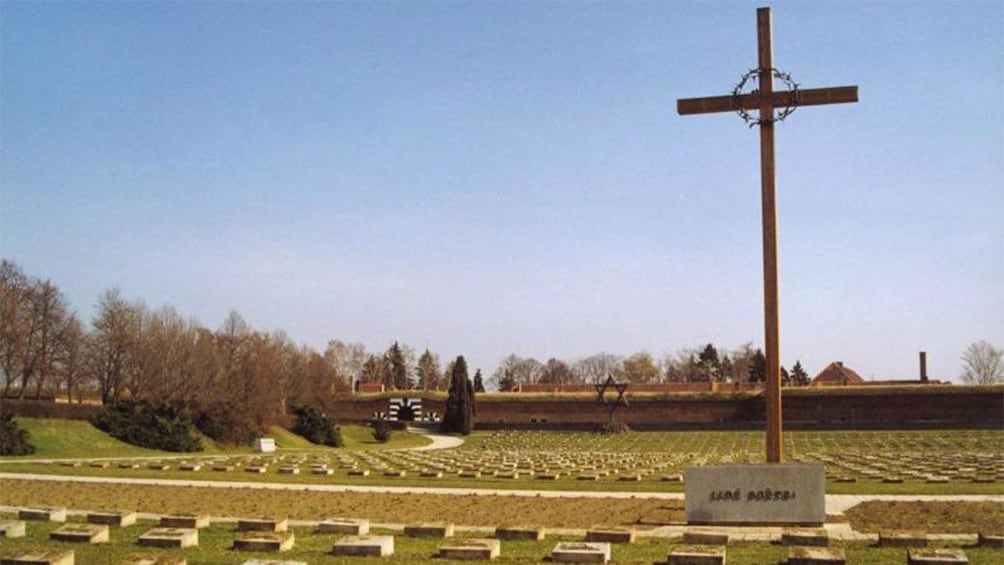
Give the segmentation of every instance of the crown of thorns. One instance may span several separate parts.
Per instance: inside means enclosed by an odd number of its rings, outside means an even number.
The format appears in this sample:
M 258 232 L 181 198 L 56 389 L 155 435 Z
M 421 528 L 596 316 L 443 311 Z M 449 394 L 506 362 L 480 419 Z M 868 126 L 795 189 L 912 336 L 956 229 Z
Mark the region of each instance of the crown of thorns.
M 793 80 L 790 75 L 775 68 L 767 69 L 758 69 L 750 69 L 741 79 L 732 92 L 734 103 L 737 113 L 750 128 L 767 123 L 780 122 L 794 112 L 798 105 L 798 83 Z M 773 78 L 780 80 L 791 95 L 791 104 L 775 111 L 773 116 L 766 117 L 762 116 L 754 116 L 740 105 L 739 100 L 744 93 L 743 91 L 749 81 L 754 77 L 759 78 L 763 72 L 770 72 Z M 754 94 L 759 92 L 755 89 L 750 93 Z

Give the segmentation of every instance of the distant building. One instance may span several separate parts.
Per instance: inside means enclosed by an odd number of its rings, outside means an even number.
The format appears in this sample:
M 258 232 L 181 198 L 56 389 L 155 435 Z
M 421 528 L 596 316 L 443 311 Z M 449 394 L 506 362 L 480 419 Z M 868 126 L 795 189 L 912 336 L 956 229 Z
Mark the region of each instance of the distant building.
M 814 387 L 835 386 L 847 386 L 864 385 L 866 383 L 862 377 L 854 371 L 844 366 L 843 362 L 837 361 L 830 364 L 817 374 L 811 381 L 810 386 Z

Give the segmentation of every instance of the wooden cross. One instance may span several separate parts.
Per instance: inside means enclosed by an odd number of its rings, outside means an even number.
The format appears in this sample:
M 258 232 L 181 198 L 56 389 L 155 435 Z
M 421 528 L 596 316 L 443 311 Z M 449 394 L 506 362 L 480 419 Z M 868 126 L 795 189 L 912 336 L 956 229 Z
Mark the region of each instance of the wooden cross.
M 858 102 L 858 86 L 851 86 L 778 92 L 774 92 L 774 72 L 772 46 L 772 25 L 770 8 L 757 8 L 758 54 L 758 68 L 759 90 L 751 93 L 677 100 L 677 112 L 684 115 L 749 110 L 758 110 L 758 124 L 760 128 L 764 293 L 766 368 L 767 429 L 766 454 L 768 463 L 782 463 L 782 416 L 780 380 L 778 292 L 774 138 L 774 108 Z

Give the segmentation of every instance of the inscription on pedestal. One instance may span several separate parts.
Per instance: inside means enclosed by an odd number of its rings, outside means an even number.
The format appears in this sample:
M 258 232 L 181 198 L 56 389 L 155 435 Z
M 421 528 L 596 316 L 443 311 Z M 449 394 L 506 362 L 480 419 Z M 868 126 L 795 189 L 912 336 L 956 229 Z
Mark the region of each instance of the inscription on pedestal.
M 825 478 L 823 465 L 762 464 L 758 465 L 718 465 L 687 468 L 685 480 L 685 501 L 687 522 L 693 524 L 822 524 L 825 519 Z

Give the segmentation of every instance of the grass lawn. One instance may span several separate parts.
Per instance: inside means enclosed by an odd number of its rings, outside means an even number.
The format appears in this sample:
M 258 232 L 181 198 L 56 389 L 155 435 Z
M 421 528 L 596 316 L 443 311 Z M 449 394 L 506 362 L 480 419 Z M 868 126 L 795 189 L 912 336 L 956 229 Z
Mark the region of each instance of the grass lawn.
M 132 469 L 77 467 L 40 463 L 21 463 L 22 459 L 72 457 L 231 457 L 250 457 L 250 449 L 226 450 L 210 443 L 207 451 L 194 454 L 174 454 L 131 447 L 113 439 L 84 422 L 20 419 L 41 447 L 37 456 L 3 458 L 3 471 L 70 475 L 322 484 L 539 490 L 648 492 L 683 492 L 683 484 L 662 479 L 683 474 L 688 465 L 762 461 L 762 432 L 634 432 L 618 434 L 531 432 L 475 432 L 459 449 L 428 452 L 393 451 L 428 444 L 429 438 L 397 430 L 389 443 L 376 443 L 368 426 L 343 426 L 344 448 L 333 449 L 314 445 L 281 428 L 270 431 L 280 447 L 279 453 L 306 463 L 320 457 L 332 466 L 333 475 L 279 474 L 277 458 L 265 474 L 243 473 L 239 467 L 228 473 L 180 471 L 175 464 L 170 470 Z M 825 464 L 828 494 L 1004 494 L 1004 431 L 981 430 L 895 432 L 790 432 L 785 435 L 787 461 Z M 579 480 L 579 474 L 592 466 L 610 471 L 591 480 Z M 476 478 L 460 478 L 458 470 L 468 467 L 489 470 Z M 521 472 L 518 478 L 505 478 L 503 472 L 525 464 L 537 473 Z M 440 478 L 422 478 L 419 472 L 437 466 L 444 469 Z M 370 468 L 369 476 L 350 476 L 351 467 Z M 403 477 L 383 476 L 386 469 L 407 470 Z M 547 469 L 561 473 L 557 480 L 541 480 Z M 623 474 L 638 474 L 638 480 L 621 480 Z M 927 477 L 943 475 L 949 480 L 932 482 Z
M 248 454 L 253 450 L 247 446 L 226 446 L 217 443 L 205 436 L 201 436 L 204 451 L 189 453 L 177 453 L 148 449 L 128 444 L 112 437 L 85 421 L 77 420 L 26 418 L 18 417 L 17 423 L 29 432 L 31 442 L 37 447 L 34 454 L 23 456 L 3 456 L 0 461 L 7 463 L 28 459 L 114 458 Z M 343 426 L 342 430 L 346 445 L 342 450 L 381 450 L 417 447 L 430 443 L 429 439 L 421 435 L 400 431 L 394 432 L 390 441 L 382 444 L 373 440 L 370 428 L 363 426 Z M 272 427 L 267 434 L 275 439 L 280 452 L 289 451 L 335 451 L 330 448 L 313 444 L 301 437 L 281 427 Z

